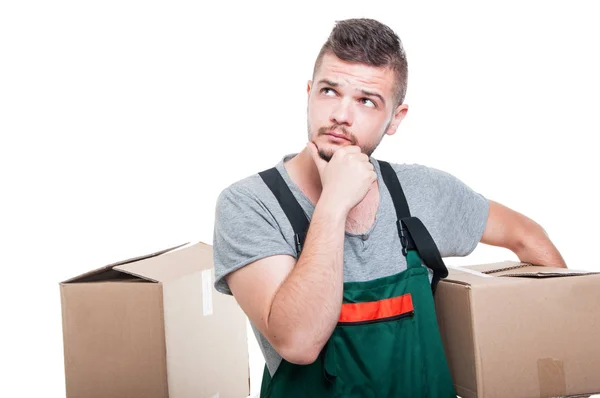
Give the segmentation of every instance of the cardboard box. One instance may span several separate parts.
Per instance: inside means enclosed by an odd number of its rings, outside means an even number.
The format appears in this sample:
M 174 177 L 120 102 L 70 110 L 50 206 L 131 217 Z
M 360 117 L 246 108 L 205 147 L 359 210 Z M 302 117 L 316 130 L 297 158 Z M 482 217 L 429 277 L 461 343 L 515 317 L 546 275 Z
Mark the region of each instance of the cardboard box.
M 435 298 L 437 317 L 445 349 L 458 395 L 464 398 L 483 397 L 546 397 L 587 395 L 600 393 L 600 274 L 569 269 L 544 267 L 510 261 L 506 262 L 464 267 L 449 267 L 449 276 L 439 283 Z
M 80 398 L 152 398 L 156 397 L 185 398 L 243 398 L 249 395 L 249 371 L 247 329 L 246 317 L 232 297 L 219 294 L 213 287 L 214 280 L 212 246 L 201 243 L 184 245 L 109 265 L 60 283 L 62 310 L 66 388 L 67 397 Z

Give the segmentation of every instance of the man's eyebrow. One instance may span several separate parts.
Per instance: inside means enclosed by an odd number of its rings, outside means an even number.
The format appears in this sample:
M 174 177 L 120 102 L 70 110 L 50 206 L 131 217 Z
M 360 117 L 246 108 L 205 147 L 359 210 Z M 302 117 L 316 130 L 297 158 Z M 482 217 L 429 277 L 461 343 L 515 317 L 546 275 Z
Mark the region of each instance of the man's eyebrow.
M 375 97 L 379 99 L 383 104 L 384 105 L 385 105 L 385 101 L 383 97 L 380 94 L 372 92 L 365 90 L 360 90 L 364 95 L 369 96 Z
M 326 79 L 322 79 L 317 83 L 320 84 L 324 84 L 332 87 L 336 87 L 340 84 Z

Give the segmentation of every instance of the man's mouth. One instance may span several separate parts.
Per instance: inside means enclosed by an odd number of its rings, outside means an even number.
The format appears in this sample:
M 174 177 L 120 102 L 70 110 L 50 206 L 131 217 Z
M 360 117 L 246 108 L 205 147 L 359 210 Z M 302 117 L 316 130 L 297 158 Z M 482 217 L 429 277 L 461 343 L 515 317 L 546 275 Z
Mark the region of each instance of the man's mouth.
M 345 135 L 341 134 L 331 131 L 330 131 L 326 134 L 340 139 L 348 140 L 347 141 L 351 142 L 351 140 L 347 137 Z

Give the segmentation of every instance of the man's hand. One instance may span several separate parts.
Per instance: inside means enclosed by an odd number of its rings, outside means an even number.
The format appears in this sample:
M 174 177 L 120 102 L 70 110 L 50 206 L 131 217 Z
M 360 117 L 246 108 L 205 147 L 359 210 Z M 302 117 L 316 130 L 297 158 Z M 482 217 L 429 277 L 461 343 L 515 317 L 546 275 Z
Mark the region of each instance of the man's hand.
M 377 178 L 373 165 L 371 164 L 367 155 L 363 154 L 358 146 L 349 146 L 341 148 L 335 152 L 331 160 L 327 162 L 320 158 L 317 147 L 313 142 L 309 142 L 308 147 L 319 172 L 322 186 L 322 192 L 319 201 L 326 201 L 332 206 L 338 206 L 344 209 L 346 213 L 362 201 Z

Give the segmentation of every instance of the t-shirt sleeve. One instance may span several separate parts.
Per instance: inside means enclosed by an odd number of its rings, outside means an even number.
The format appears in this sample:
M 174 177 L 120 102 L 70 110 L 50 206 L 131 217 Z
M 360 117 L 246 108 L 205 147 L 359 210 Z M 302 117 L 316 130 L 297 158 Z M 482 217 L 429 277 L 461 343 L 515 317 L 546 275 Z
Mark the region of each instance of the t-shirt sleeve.
M 456 177 L 444 171 L 431 167 L 427 168 L 429 184 L 428 188 L 431 201 L 429 201 L 431 219 L 428 222 L 428 228 L 437 245 L 442 257 L 468 256 L 474 250 L 481 239 L 486 225 L 489 209 L 489 200 Z
M 222 191 L 218 198 L 216 203 L 213 239 L 213 257 L 215 273 L 215 289 L 221 293 L 232 294 L 230 289 L 225 280 L 225 276 L 232 272 L 260 259 L 274 255 L 286 254 L 296 256 L 295 250 L 286 240 L 274 217 L 258 197 L 243 187 L 234 184 Z

